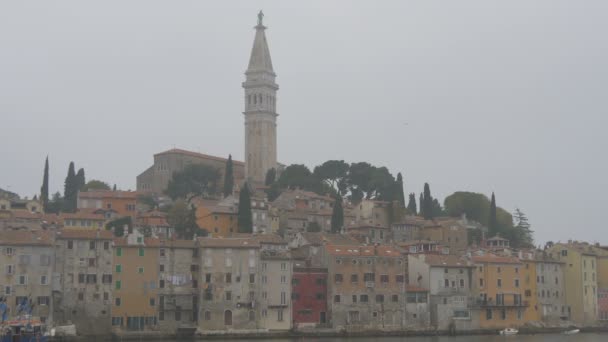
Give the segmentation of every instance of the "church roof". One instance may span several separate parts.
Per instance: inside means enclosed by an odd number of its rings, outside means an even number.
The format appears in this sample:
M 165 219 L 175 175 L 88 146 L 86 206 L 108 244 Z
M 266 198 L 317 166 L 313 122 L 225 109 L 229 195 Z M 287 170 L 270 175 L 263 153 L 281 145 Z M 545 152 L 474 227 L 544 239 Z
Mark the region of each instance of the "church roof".
M 265 32 L 266 27 L 260 24 L 259 23 L 256 27 L 256 32 L 252 49 L 249 63 L 248 67 L 247 72 L 252 72 L 265 71 L 274 74 L 271 58 L 266 37 Z
M 214 160 L 218 161 L 225 162 L 228 160 L 225 158 L 194 152 L 181 149 L 174 148 L 169 150 L 158 153 L 157 152 L 154 156 L 162 155 L 167 154 L 180 154 L 189 156 L 197 158 Z M 244 165 L 244 162 L 235 160 L 233 158 L 233 164 L 236 165 Z

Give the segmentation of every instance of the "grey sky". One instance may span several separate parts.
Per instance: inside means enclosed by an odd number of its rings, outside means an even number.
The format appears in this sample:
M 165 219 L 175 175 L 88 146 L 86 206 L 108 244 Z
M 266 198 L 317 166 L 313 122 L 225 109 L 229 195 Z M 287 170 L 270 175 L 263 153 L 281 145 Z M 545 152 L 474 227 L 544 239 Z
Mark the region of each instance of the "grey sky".
M 133 190 L 136 176 L 152 164 L 152 154 L 174 147 L 243 159 L 243 91 L 241 87 L 253 38 L 257 10 L 264 9 L 267 34 L 278 83 L 278 159 L 284 163 L 304 163 L 310 167 L 326 160 L 367 161 L 404 174 L 406 191 L 419 193 L 427 180 L 435 197 L 443 198 L 454 191 L 496 192 L 498 205 L 512 211 L 517 206 L 528 214 L 538 241 L 574 238 L 608 243 L 604 215 L 608 190 L 606 148 L 608 61 L 608 2 L 604 1 L 241 1 L 143 1 L 2 1 L 0 9 L 0 186 L 30 197 L 40 189 L 44 157 L 50 155 L 52 192 L 62 189 L 69 160 L 86 169 L 87 179 L 96 178 Z

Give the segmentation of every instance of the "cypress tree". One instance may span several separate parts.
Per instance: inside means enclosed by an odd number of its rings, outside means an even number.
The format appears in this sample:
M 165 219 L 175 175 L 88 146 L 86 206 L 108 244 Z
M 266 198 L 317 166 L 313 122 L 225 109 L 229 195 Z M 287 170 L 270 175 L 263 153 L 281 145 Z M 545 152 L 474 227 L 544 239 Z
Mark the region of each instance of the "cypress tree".
M 232 194 L 233 189 L 234 185 L 233 164 L 231 155 L 230 154 L 226 164 L 224 176 L 224 181 L 223 194 L 225 198 L 231 194 Z
M 81 190 L 84 185 L 86 184 L 85 173 L 84 169 L 82 168 L 80 168 L 77 173 L 76 176 L 76 193 Z
M 64 184 L 64 195 L 63 212 L 74 212 L 76 208 L 77 196 L 77 184 L 74 163 L 70 161 L 68 172 Z
M 272 168 L 268 170 L 265 177 L 265 185 L 268 186 L 272 185 L 275 182 L 276 178 L 276 169 L 274 168 Z
M 49 199 L 49 168 L 48 155 L 46 158 L 44 170 L 43 180 L 40 193 L 40 198 L 43 208 L 44 211 L 46 211 L 48 207 Z
M 344 223 L 344 216 L 342 203 L 342 199 L 340 195 L 335 196 L 335 202 L 333 207 L 331 221 L 331 233 L 340 233 L 343 227 Z
M 420 206 L 424 208 L 424 215 L 425 219 L 432 219 L 433 217 L 433 201 L 430 190 L 430 187 L 428 183 L 424 183 L 424 191 L 423 202 Z
M 398 172 L 396 183 L 397 190 L 396 188 L 397 199 L 400 203 L 400 207 L 405 207 L 405 201 L 403 185 L 403 181 L 402 174 Z
M 494 234 L 498 233 L 497 221 L 496 204 L 495 196 L 494 192 L 492 192 L 490 208 L 490 211 L 488 221 L 488 226 L 490 234 L 494 235 Z
M 251 199 L 249 187 L 247 181 L 242 186 L 239 197 L 238 214 L 238 231 L 241 233 L 253 233 L 253 223 L 251 205 Z
M 113 186 L 113 191 L 117 191 L 117 187 L 115 183 Z
M 424 200 L 423 193 L 420 193 L 419 202 L 419 216 L 425 217 L 424 208 Z
M 407 208 L 410 212 L 411 214 L 416 215 L 417 213 L 417 209 L 416 198 L 415 193 L 410 193 L 409 196 L 409 202 Z

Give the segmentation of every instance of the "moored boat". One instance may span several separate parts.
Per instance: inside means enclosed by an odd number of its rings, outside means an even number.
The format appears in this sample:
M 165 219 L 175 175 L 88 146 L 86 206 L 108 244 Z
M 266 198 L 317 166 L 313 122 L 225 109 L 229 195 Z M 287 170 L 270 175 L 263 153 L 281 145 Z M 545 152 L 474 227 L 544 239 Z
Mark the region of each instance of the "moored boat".
M 502 330 L 498 333 L 501 335 L 509 336 L 512 335 L 516 335 L 518 332 L 518 330 L 514 328 L 507 328 Z
M 46 325 L 37 318 L 29 315 L 18 316 L 16 319 L 3 321 L 0 326 L 0 342 L 12 342 L 16 341 L 23 342 L 47 342 L 50 338 L 45 334 L 46 330 Z
M 562 333 L 566 335 L 571 335 L 576 334 L 580 332 L 580 329 L 571 329 L 573 330 L 569 330 Z

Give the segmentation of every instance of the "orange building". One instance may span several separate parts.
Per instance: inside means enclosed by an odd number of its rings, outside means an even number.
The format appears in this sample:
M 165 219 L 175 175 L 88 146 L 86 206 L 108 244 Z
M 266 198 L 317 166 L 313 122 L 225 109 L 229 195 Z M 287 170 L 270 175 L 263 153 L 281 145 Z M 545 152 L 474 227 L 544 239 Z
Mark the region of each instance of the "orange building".
M 234 233 L 238 232 L 237 219 L 237 211 L 231 206 L 221 206 L 214 204 L 204 203 L 197 206 L 196 213 L 196 218 L 199 228 L 206 230 L 212 237 L 227 237 Z
M 111 313 L 113 330 L 129 330 L 133 331 L 152 330 L 157 326 L 158 302 L 159 256 L 159 249 L 160 243 L 158 239 L 144 238 L 140 233 L 133 233 L 124 238 L 114 238 L 113 276 L 114 284 L 112 309 Z
M 138 193 L 133 191 L 121 191 L 99 190 L 92 191 L 78 192 L 77 209 L 103 209 L 107 211 L 110 210 L 116 212 L 116 215 L 120 217 L 129 216 L 135 219 L 137 213 L 136 212 L 137 197 Z
M 524 287 L 522 279 L 526 279 L 523 271 L 524 265 L 517 258 L 497 256 L 492 254 L 487 254 L 482 256 L 474 256 L 472 260 L 476 266 L 474 280 L 475 287 L 474 291 L 477 296 L 475 303 L 481 309 L 479 318 L 480 328 L 494 329 L 520 326 L 525 322 L 524 317 L 529 302 L 523 300 L 524 296 Z

